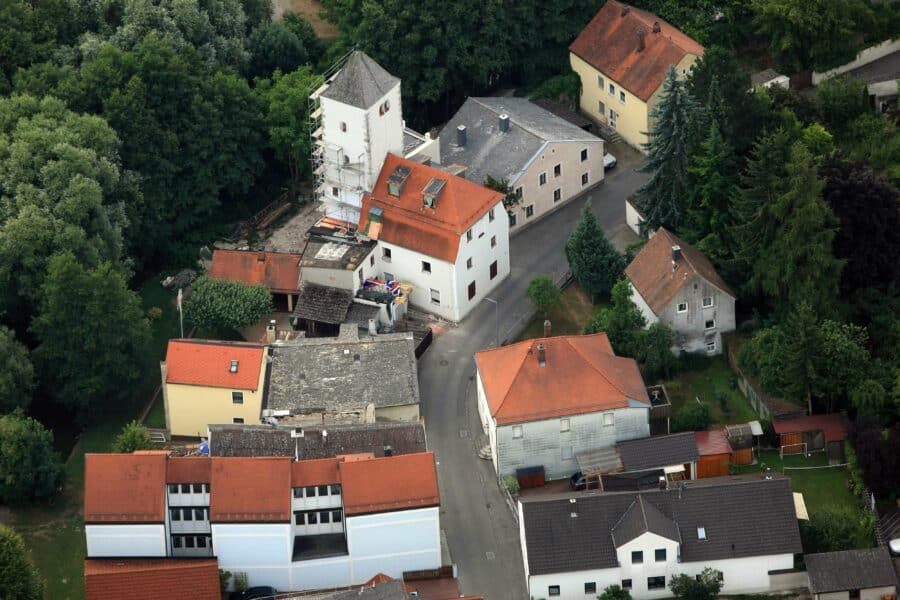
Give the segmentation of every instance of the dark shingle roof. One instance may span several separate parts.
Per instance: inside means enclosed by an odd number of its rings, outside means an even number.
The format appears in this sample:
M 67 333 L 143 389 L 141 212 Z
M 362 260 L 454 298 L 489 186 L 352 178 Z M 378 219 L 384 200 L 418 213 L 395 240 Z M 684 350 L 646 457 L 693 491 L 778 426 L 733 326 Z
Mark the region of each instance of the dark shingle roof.
M 319 597 L 319 600 L 406 600 L 408 597 L 405 586 L 403 581 L 396 580 L 387 582 L 379 583 L 373 586 L 367 585 L 356 587 L 350 590 L 341 591 Z
M 652 505 L 666 518 L 674 522 L 681 539 L 680 551 L 682 562 L 700 562 L 754 556 L 795 553 L 802 551 L 790 483 L 787 478 L 761 479 L 735 479 L 718 478 L 716 482 L 685 482 L 680 489 L 634 492 L 567 495 L 549 498 L 537 496 L 521 500 L 529 571 L 533 575 L 617 567 L 618 566 L 612 530 L 640 494 L 647 506 Z M 698 540 L 697 528 L 705 528 L 706 540 Z M 569 503 L 572 497 L 577 499 L 575 504 Z
M 339 324 L 345 321 L 353 296 L 352 291 L 336 288 L 306 283 L 302 283 L 295 308 L 292 317 L 331 324 Z
M 752 86 L 756 86 L 764 84 L 777 78 L 783 75 L 768 67 L 767 69 L 752 74 L 750 78 Z
M 658 508 L 649 502 L 645 502 L 642 495 L 638 495 L 616 525 L 611 530 L 614 544 L 619 547 L 635 539 L 641 535 L 648 532 L 676 541 L 680 542 L 679 532 L 673 520 L 662 514 Z
M 385 447 L 390 447 L 394 456 L 427 451 L 424 425 L 420 422 L 383 422 L 357 425 L 336 425 L 327 427 L 328 437 L 322 438 L 322 429 L 317 427 L 303 427 L 303 437 L 291 437 L 292 428 L 245 425 L 210 425 L 210 453 L 214 456 L 296 456 L 301 460 L 329 458 L 344 454 L 372 453 L 377 457 L 384 456 Z
M 373 319 L 377 320 L 380 313 L 380 307 L 354 302 L 353 302 L 349 309 L 344 322 L 355 324 L 361 329 L 368 329 L 368 325 L 369 319 Z
M 815 594 L 880 587 L 897 586 L 897 575 L 893 568 L 892 561 L 886 548 L 876 548 L 805 555 L 804 559 L 808 573 L 810 590 Z
M 371 107 L 389 92 L 400 80 L 389 73 L 365 53 L 357 50 L 352 53 L 322 96 L 332 100 L 364 109 Z
M 682 464 L 696 461 L 698 457 L 696 442 L 693 432 L 680 433 L 618 442 L 618 451 L 623 465 L 626 471 L 637 471 L 661 467 L 669 465 Z

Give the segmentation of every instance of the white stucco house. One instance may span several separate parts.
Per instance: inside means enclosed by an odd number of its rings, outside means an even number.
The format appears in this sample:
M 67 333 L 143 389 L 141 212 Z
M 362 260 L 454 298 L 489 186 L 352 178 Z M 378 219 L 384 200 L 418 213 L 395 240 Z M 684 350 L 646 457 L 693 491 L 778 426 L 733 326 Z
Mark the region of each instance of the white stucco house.
M 694 576 L 709 568 L 718 571 L 723 594 L 766 593 L 779 588 L 778 572 L 794 567 L 794 555 L 802 551 L 790 481 L 785 478 L 734 477 L 700 481 L 688 481 L 669 489 L 638 492 L 571 493 L 564 496 L 531 496 L 521 498 L 518 506 L 521 545 L 530 597 L 569 600 L 594 598 L 612 584 L 628 590 L 636 600 L 670 597 L 669 585 L 673 576 L 683 574 Z
M 364 194 L 358 234 L 379 241 L 375 256 L 375 270 L 386 280 L 399 280 L 412 285 L 411 304 L 451 321 L 458 322 L 509 274 L 509 227 L 504 208 L 502 194 L 437 168 L 389 154 L 371 193 Z
M 648 326 L 660 320 L 669 325 L 676 333 L 676 344 L 672 351 L 704 352 L 713 356 L 723 352 L 721 334 L 735 330 L 735 295 L 703 253 L 663 228 L 656 231 L 624 271 L 631 285 L 633 302 L 640 308 Z
M 499 477 L 514 473 L 520 468 L 542 466 L 548 479 L 568 476 L 577 471 L 576 452 L 615 446 L 618 441 L 649 437 L 650 401 L 636 363 L 632 358 L 616 357 L 605 333 L 592 335 L 548 337 L 525 341 L 476 353 L 478 410 L 484 432 L 488 435 L 494 467 Z
M 441 566 L 439 499 L 434 457 L 428 452 L 378 458 L 362 456 L 295 461 L 288 457 L 169 457 L 165 450 L 127 454 L 90 454 L 86 456 L 84 519 L 88 558 L 182 558 L 217 557 L 219 569 L 246 574 L 250 586 L 268 585 L 283 591 L 317 590 L 361 584 L 380 572 L 399 579 L 405 571 L 433 570 Z

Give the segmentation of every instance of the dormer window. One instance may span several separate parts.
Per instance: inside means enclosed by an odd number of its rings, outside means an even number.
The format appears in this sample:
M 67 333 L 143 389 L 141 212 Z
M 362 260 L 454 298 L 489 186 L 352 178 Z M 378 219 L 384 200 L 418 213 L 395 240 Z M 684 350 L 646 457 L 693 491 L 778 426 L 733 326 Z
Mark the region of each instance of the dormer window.
M 446 180 L 438 178 L 432 178 L 424 189 L 423 192 L 423 205 L 428 208 L 436 208 L 438 199 L 446 183 Z
M 404 185 L 412 170 L 408 167 L 403 165 L 398 165 L 393 171 L 387 180 L 388 193 L 393 196 L 398 197 L 402 194 Z

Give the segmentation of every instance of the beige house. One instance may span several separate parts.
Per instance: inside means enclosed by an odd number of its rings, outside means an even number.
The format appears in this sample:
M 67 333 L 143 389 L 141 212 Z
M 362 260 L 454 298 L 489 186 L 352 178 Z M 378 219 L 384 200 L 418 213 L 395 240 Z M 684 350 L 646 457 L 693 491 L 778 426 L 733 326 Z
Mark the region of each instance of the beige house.
M 171 436 L 202 437 L 207 435 L 208 425 L 237 423 L 259 424 L 265 380 L 265 347 L 260 344 L 190 339 L 176 339 L 169 342 L 165 362 L 161 363 L 162 386 L 167 428 Z
M 563 205 L 569 200 L 601 182 L 604 177 L 603 160 L 605 141 L 524 98 L 478 98 L 470 97 L 448 123 L 440 137 L 440 153 L 444 168 L 480 184 L 484 184 L 489 176 L 496 180 L 507 180 L 518 198 L 516 205 L 507 207 L 511 235 Z
M 663 82 L 669 67 L 674 66 L 679 77 L 685 77 L 704 50 L 701 45 L 656 15 L 614 0 L 608 0 L 605 4 L 569 47 L 571 68 L 580 76 L 582 86 L 580 104 L 583 113 L 615 130 L 630 145 L 642 150 L 652 126 L 650 113 L 659 101 Z

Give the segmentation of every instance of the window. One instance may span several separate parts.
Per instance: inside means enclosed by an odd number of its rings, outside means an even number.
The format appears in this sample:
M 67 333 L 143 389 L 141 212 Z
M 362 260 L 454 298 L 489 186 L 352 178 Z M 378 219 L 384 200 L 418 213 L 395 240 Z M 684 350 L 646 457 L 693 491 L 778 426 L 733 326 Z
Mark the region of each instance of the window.
M 605 103 L 599 100 L 598 105 L 598 111 L 601 116 L 605 116 L 606 112 Z
M 614 96 L 615 94 L 615 88 L 614 84 L 610 83 L 608 86 L 608 90 L 609 94 Z
M 489 209 L 488 214 L 489 222 L 493 222 L 495 219 L 495 210 L 496 209 L 493 208 Z
M 191 492 L 191 488 L 190 484 L 181 484 L 181 493 L 189 493 Z
M 599 88 L 602 89 L 604 88 L 605 84 L 604 78 L 602 76 L 598 75 L 597 79 Z
M 209 484 L 204 483 L 203 485 L 202 483 L 202 489 L 203 493 L 209 493 Z
M 615 414 L 611 412 L 607 412 L 603 414 L 603 426 L 614 426 L 615 422 Z
M 619 102 L 624 104 L 625 102 L 625 92 L 621 90 L 619 92 Z
M 624 589 L 632 589 L 632 580 L 630 579 L 623 579 L 621 582 L 621 587 Z
M 702 305 L 704 308 L 708 308 L 713 306 L 714 305 L 712 297 L 703 297 L 702 300 Z
M 391 261 L 391 249 L 383 246 L 382 251 L 382 257 L 384 261 L 389 262 Z
M 697 530 L 697 536 L 698 540 L 706 540 L 707 538 L 705 527 L 698 527 Z
M 588 151 L 586 148 L 581 150 L 580 157 L 581 162 L 583 162 L 587 161 L 588 157 Z
M 514 425 L 512 431 L 512 435 L 513 439 L 518 439 L 523 437 L 523 430 L 522 426 L 518 425 Z
M 394 275 L 392 273 L 386 272 L 384 274 L 384 279 L 388 281 L 394 281 L 395 279 Z
M 648 577 L 647 582 L 647 586 L 648 590 L 663 589 L 666 587 L 665 576 L 659 576 L 655 577 Z
M 713 339 L 713 341 L 707 342 L 706 345 L 706 351 L 709 353 L 715 353 L 716 351 L 716 343 Z
M 631 564 L 643 564 L 643 551 L 631 551 Z
M 560 420 L 560 432 L 566 432 L 570 431 L 570 419 L 568 418 L 563 418 L 561 419 Z
M 666 549 L 662 548 L 664 549 L 656 549 L 655 552 L 655 561 L 658 562 L 662 562 L 666 561 Z
M 195 546 L 195 538 L 192 536 L 186 536 L 184 539 L 185 544 L 185 548 L 194 548 Z
M 244 418 L 235 417 L 232 421 L 234 425 L 235 424 L 244 424 Z
M 473 260 L 470 256 L 470 258 L 468 258 L 466 262 L 466 266 L 467 270 L 469 270 L 473 268 Z
M 517 198 L 521 199 L 523 195 L 523 189 L 520 185 L 520 187 L 517 187 L 515 191 L 515 194 Z
M 181 538 L 177 536 L 173 536 L 172 541 L 172 545 L 174 549 L 180 549 L 182 546 L 182 540 Z
M 723 582 L 724 580 L 724 573 L 720 571 L 717 571 L 717 578 L 719 582 Z
M 705 320 L 705 329 L 711 329 L 715 328 L 715 319 L 709 319 Z
M 554 177 L 559 177 L 561 174 L 561 164 L 558 164 L 554 166 Z
M 473 231 L 472 229 L 469 229 L 466 233 L 467 242 L 471 242 L 472 241 L 474 236 Z
M 203 484 L 193 484 L 192 487 L 193 493 L 198 494 L 203 493 Z
M 554 202 L 558 202 L 561 198 L 561 190 L 562 189 L 558 188 L 554 190 L 553 195 L 553 200 Z
M 493 261 L 490 265 L 489 270 L 489 276 L 491 280 L 495 278 L 497 276 L 498 272 L 498 263 L 497 261 Z
M 508 216 L 509 222 L 509 226 L 510 228 L 514 227 L 517 223 L 517 217 L 514 213 L 509 213 Z
M 339 510 L 335 510 L 331 512 L 331 522 L 334 523 L 340 523 L 342 520 L 342 512 Z
M 431 303 L 436 305 L 440 305 L 441 301 L 440 300 L 440 291 L 435 289 L 431 289 L 430 291 Z
M 583 173 L 581 177 L 581 182 L 582 186 L 588 185 L 589 177 L 588 173 Z
M 533 205 L 529 205 L 525 208 L 526 218 L 531 218 L 534 214 L 534 205 L 532 204 Z
M 421 265 L 422 269 L 423 272 L 430 273 L 432 272 L 431 267 L 431 263 L 427 261 L 422 261 Z
M 314 486 L 309 486 L 304 488 L 304 496 L 307 498 L 312 498 L 316 497 L 316 487 Z
M 347 126 L 346 122 L 340 122 L 340 129 L 342 132 L 346 132 L 347 130 Z
M 473 280 L 468 286 L 468 299 L 471 300 L 475 297 L 476 293 L 476 284 Z
M 205 548 L 207 545 L 206 541 L 207 541 L 205 537 L 199 535 L 196 539 L 197 547 L 200 548 Z
M 243 392 L 232 391 L 232 400 L 233 404 L 243 404 Z
M 318 496 L 325 497 L 323 496 L 328 496 L 328 488 L 327 484 L 322 486 L 318 486 L 317 491 Z
M 558 585 L 552 585 L 548 587 L 548 595 L 551 596 L 559 596 L 560 594 L 560 586 Z
M 194 516 L 195 520 L 201 521 L 205 520 L 205 509 L 201 508 L 197 508 L 199 509 L 194 509 Z
M 180 521 L 181 519 L 181 510 L 179 509 L 172 509 L 170 512 L 172 521 Z
M 168 487 L 169 493 L 173 494 L 178 493 L 179 488 L 178 484 L 170 484 Z
M 678 303 L 676 309 L 677 313 L 686 313 L 688 309 L 688 307 L 687 303 Z
M 332 187 L 332 194 L 335 198 L 336 197 L 339 195 L 339 191 L 337 187 Z
M 331 495 L 340 495 L 341 493 L 341 485 L 339 484 L 335 484 L 330 486 L 330 491 Z
M 493 248 L 495 247 L 497 242 L 496 240 L 496 236 L 492 236 L 490 242 L 491 248 Z
M 545 185 L 547 180 L 546 173 L 541 173 L 539 176 L 539 185 Z
M 587 596 L 587 594 L 596 594 L 597 590 L 597 586 L 596 582 L 585 582 L 584 587 L 584 592 Z
M 562 446 L 561 449 L 561 460 L 573 460 L 573 450 L 572 446 Z
M 187 521 L 193 521 L 193 513 L 192 509 L 187 508 L 182 510 L 182 520 Z
M 301 498 L 303 497 L 302 488 L 293 488 L 292 493 L 293 491 L 293 498 Z
M 318 522 L 318 513 L 314 512 L 310 512 L 306 513 L 306 524 L 309 525 L 317 524 Z
M 318 517 L 320 525 L 321 524 L 328 524 L 330 521 L 329 517 L 330 515 L 330 511 L 323 511 L 318 513 Z

